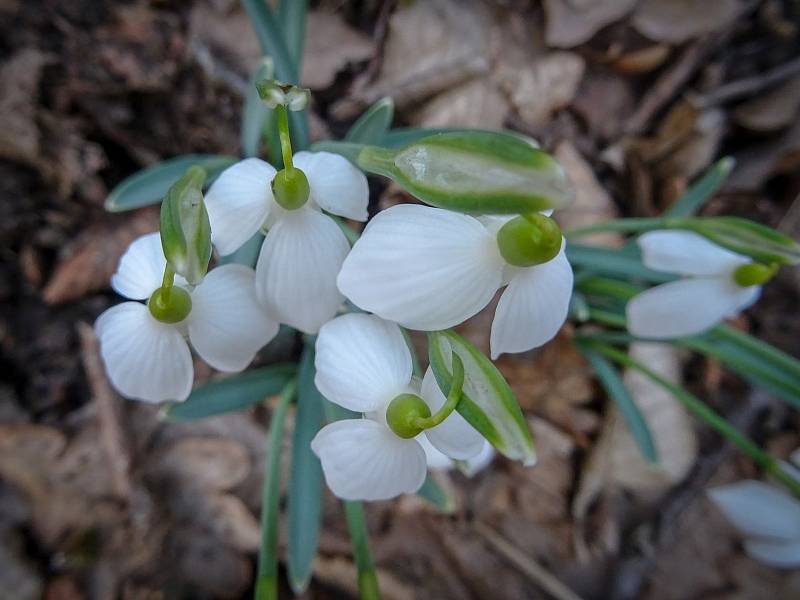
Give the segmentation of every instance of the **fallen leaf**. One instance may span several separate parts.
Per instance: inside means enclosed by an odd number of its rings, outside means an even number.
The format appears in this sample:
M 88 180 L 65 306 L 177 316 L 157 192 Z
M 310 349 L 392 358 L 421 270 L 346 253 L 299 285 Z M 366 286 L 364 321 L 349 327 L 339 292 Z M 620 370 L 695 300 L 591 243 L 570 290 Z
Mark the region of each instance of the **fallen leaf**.
M 742 3 L 738 0 L 716 0 L 712 2 L 701 0 L 643 0 L 638 5 L 632 17 L 632 24 L 641 33 L 652 40 L 673 44 L 680 44 L 692 38 L 725 28 L 738 17 L 742 9 Z
M 635 105 L 635 97 L 630 79 L 615 73 L 593 70 L 589 70 L 583 79 L 572 103 L 571 108 L 586 121 L 590 132 L 605 140 L 610 140 L 616 138 L 625 119 L 633 112 Z
M 309 11 L 307 15 L 304 57 L 300 77 L 302 85 L 314 89 L 325 89 L 333 83 L 336 76 L 348 63 L 363 61 L 372 57 L 376 50 L 372 39 L 347 24 L 339 14 L 323 11 Z
M 600 29 L 626 16 L 636 4 L 637 0 L 545 0 L 545 9 L 547 13 L 546 36 L 546 41 L 549 46 L 564 48 L 569 48 L 577 46 L 591 39 Z
M 204 437 L 186 437 L 171 444 L 165 449 L 150 458 L 148 471 L 156 476 L 176 479 L 180 483 L 185 482 L 204 489 L 217 490 L 228 490 L 236 486 L 246 478 L 251 468 L 249 455 L 246 448 L 240 443 L 232 439 Z
M 508 102 L 498 89 L 497 85 L 490 78 L 477 78 L 455 87 L 435 97 L 413 116 L 411 120 L 416 125 L 428 127 L 443 127 L 452 126 L 501 129 L 509 108 Z
M 175 557 L 175 565 L 184 581 L 215 598 L 232 599 L 240 598 L 251 583 L 253 578 L 251 560 L 246 556 L 232 549 L 220 544 L 217 537 L 200 529 L 181 529 L 176 535 L 174 552 L 169 555 Z
M 754 131 L 761 132 L 770 132 L 779 130 L 791 124 L 796 118 L 800 104 L 800 77 L 797 77 L 762 95 L 749 100 L 737 106 L 733 114 L 734 120 L 740 125 Z
M 42 293 L 46 303 L 53 305 L 80 298 L 88 293 L 108 288 L 111 277 L 116 270 L 120 258 L 132 241 L 140 236 L 158 229 L 158 210 L 145 209 L 120 217 L 111 217 L 86 229 L 76 240 L 64 249 L 60 260 Z
M 654 44 L 643 48 L 627 52 L 614 60 L 613 65 L 616 69 L 626 74 L 635 74 L 646 73 L 654 70 L 662 65 L 670 54 L 670 47 L 664 44 Z

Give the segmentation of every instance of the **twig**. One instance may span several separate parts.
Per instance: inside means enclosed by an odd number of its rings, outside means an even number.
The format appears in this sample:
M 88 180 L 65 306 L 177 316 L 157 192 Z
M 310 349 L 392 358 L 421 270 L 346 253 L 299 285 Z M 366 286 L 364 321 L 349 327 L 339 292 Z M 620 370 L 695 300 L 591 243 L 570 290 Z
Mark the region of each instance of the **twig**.
M 775 85 L 800 73 L 800 56 L 762 74 L 740 79 L 721 86 L 708 93 L 692 98 L 692 103 L 701 109 L 730 102 L 756 93 L 764 89 Z
M 119 423 L 115 405 L 118 397 L 110 387 L 100 360 L 98 344 L 93 328 L 88 324 L 81 322 L 76 325 L 80 343 L 82 359 L 95 407 L 100 435 L 100 440 L 111 466 L 112 482 L 112 490 L 119 499 L 126 500 L 130 497 L 132 485 L 129 476 L 130 459 L 126 448 L 125 439 Z
M 581 598 L 546 569 L 532 558 L 524 553 L 491 528 L 480 522 L 475 522 L 475 529 L 494 549 L 538 586 L 554 598 L 558 600 L 581 600 Z

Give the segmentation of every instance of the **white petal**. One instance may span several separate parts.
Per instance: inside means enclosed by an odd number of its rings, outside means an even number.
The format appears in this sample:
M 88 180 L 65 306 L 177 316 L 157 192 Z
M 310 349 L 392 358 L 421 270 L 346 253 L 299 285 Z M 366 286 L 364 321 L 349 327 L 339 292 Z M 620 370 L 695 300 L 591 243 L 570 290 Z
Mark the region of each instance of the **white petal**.
M 94 327 L 100 342 L 100 351 L 109 379 L 116 390 L 123 396 L 149 402 L 184 401 L 191 391 L 193 379 L 193 365 L 189 348 L 176 326 L 162 323 L 154 319 L 145 305 L 137 302 L 125 302 L 109 309 L 100 315 Z
M 743 288 L 727 277 L 714 277 L 712 278 L 691 278 L 674 281 L 657 286 L 640 293 L 629 301 L 626 308 L 628 330 L 634 335 L 645 338 L 662 339 L 692 335 L 701 333 L 716 325 L 724 319 L 734 315 L 755 300 L 760 292 L 758 286 Z
M 739 266 L 750 262 L 749 258 L 739 255 L 717 245 L 698 234 L 689 231 L 667 230 L 658 230 L 642 234 L 637 240 L 642 252 L 642 261 L 648 267 L 655 270 L 686 275 L 707 276 L 726 274 Z
M 205 196 L 205 202 L 209 217 L 212 235 L 212 241 L 220 254 L 224 256 L 233 253 L 255 234 L 265 222 L 270 206 L 273 202 L 271 183 L 277 171 L 268 162 L 255 158 L 248 158 L 233 165 L 221 173 L 211 186 Z
M 327 484 L 335 495 L 346 500 L 385 500 L 402 494 L 416 492 L 422 485 L 426 476 L 426 458 L 422 447 L 414 439 L 403 439 L 397 436 L 386 427 L 369 419 L 340 420 L 322 428 L 311 442 L 311 447 L 320 459 Z
M 309 181 L 311 200 L 324 210 L 337 215 L 360 221 L 366 221 L 369 196 L 367 180 L 364 174 L 344 157 L 328 152 L 304 152 L 296 153 L 293 158 L 294 166 L 304 171 Z
M 552 260 L 541 265 L 515 270 L 511 281 L 499 300 L 492 325 L 490 345 L 493 359 L 506 352 L 523 352 L 543 345 L 555 336 L 566 319 L 573 286 L 573 273 L 562 246 L 560 253 Z
M 133 241 L 121 258 L 117 270 L 111 279 L 111 286 L 119 294 L 129 299 L 140 300 L 148 299 L 157 288 L 161 286 L 166 262 L 164 257 L 159 233 L 155 232 L 140 237 Z
M 425 453 L 427 468 L 434 470 L 449 470 L 453 468 L 454 464 L 452 459 L 437 449 L 428 438 L 424 432 L 414 438 L 420 445 Z
M 346 238 L 339 227 L 330 217 L 311 209 L 301 209 L 290 211 L 270 229 L 261 250 L 256 269 L 256 292 L 259 299 L 277 320 L 308 334 L 315 334 L 323 324 L 333 318 L 344 299 L 336 286 L 336 277 L 350 248 Z
M 484 439 L 459 413 L 454 411 L 439 425 L 433 428 L 425 430 L 428 440 L 440 451 L 451 458 L 461 460 L 469 459 L 479 453 L 483 446 Z M 421 396 L 430 409 L 433 415 L 446 403 L 446 398 L 438 386 L 432 370 L 428 368 L 422 381 Z
M 796 540 L 789 542 L 783 542 L 759 539 L 749 539 L 744 541 L 744 548 L 747 554 L 752 558 L 766 565 L 776 568 L 791 569 L 800 567 L 800 540 Z
M 493 447 L 488 441 L 484 440 L 483 445 L 479 453 L 465 461 L 462 470 L 468 477 L 472 477 L 490 465 L 494 459 L 495 451 Z
M 793 540 L 800 541 L 800 502 L 772 486 L 758 481 L 748 480 L 713 488 L 707 494 L 722 511 L 730 522 L 745 536 L 787 541 Z
M 368 412 L 378 410 L 407 388 L 412 378 L 412 361 L 409 349 L 398 326 L 373 315 L 351 313 L 338 317 L 322 326 L 316 341 L 316 373 L 315 382 L 320 392 L 330 401 L 357 412 Z
M 479 221 L 472 217 L 435 208 L 409 204 L 396 206 L 381 212 L 370 222 L 345 262 L 338 279 L 339 289 L 357 306 L 412 329 L 423 330 L 441 330 L 457 325 L 475 314 L 487 305 L 500 285 L 504 263 L 499 253 L 495 239 Z
M 252 360 L 256 352 L 265 345 L 278 333 L 279 324 L 267 316 L 266 311 L 258 302 L 255 295 L 255 274 L 253 269 L 241 265 L 229 264 L 212 269 L 192 293 L 192 310 L 187 320 L 190 340 L 197 353 L 211 366 L 221 371 L 234 372 L 243 370 Z

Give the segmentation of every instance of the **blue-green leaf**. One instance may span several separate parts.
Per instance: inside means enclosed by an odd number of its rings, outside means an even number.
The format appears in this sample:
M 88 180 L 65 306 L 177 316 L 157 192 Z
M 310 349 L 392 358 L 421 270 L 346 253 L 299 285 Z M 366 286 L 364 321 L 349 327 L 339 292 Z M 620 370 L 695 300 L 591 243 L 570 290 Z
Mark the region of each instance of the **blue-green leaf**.
M 260 232 L 255 234 L 237 250 L 230 255 L 219 257 L 219 264 L 240 264 L 254 268 L 256 264 L 264 239 L 264 235 Z
M 509 458 L 522 461 L 526 465 L 534 465 L 536 458 L 532 435 L 511 388 L 492 362 L 475 347 L 453 331 L 429 332 L 428 339 L 430 365 L 444 395 L 449 393 L 452 380 L 451 353 L 456 353 L 464 364 L 464 381 L 462 395 L 457 407 L 458 412 L 499 451 Z
M 685 217 L 695 215 L 707 200 L 716 192 L 729 176 L 735 164 L 735 160 L 731 157 L 724 157 L 717 162 L 698 180 L 671 206 L 664 212 L 664 216 L 675 217 Z
M 383 139 L 390 126 L 393 119 L 394 111 L 394 103 L 391 98 L 385 97 L 373 104 L 366 112 L 362 114 L 350 128 L 345 137 L 345 141 L 364 144 L 372 144 L 379 145 Z
M 591 270 L 596 273 L 657 283 L 661 283 L 675 279 L 673 275 L 649 269 L 642 264 L 637 247 L 631 247 L 619 250 L 608 248 L 603 248 L 570 242 L 566 246 L 566 254 L 571 264 L 575 267 Z
M 455 508 L 455 502 L 451 495 L 444 490 L 429 473 L 426 478 L 421 488 L 416 492 L 418 496 L 423 498 L 432 504 L 442 512 L 448 514 L 453 512 Z
M 195 165 L 205 168 L 208 174 L 207 185 L 226 168 L 236 162 L 237 158 L 232 156 L 216 155 L 193 154 L 173 158 L 144 169 L 126 178 L 113 189 L 105 201 L 105 209 L 111 212 L 121 212 L 161 202 L 169 190 L 183 175 L 188 168 Z
M 322 476 L 320 461 L 310 448 L 311 441 L 322 426 L 323 416 L 323 398 L 315 386 L 314 351 L 312 346 L 305 346 L 298 373 L 297 409 L 292 446 L 292 461 L 288 495 L 288 571 L 289 581 L 294 592 L 298 595 L 305 590 L 311 577 L 313 560 L 317 550 L 321 520 Z
M 295 73 L 299 74 L 301 69 L 305 37 L 307 5 L 307 0 L 280 0 L 278 7 L 278 19 L 281 24 L 286 45 L 288 51 L 293 63 Z
M 343 503 L 355 561 L 358 573 L 358 579 L 359 597 L 363 600 L 377 600 L 381 597 L 373 560 L 369 546 L 368 531 L 362 503 L 353 501 L 344 501 Z
M 167 416 L 172 420 L 187 421 L 239 410 L 260 402 L 266 398 L 281 391 L 297 372 L 294 364 L 277 364 L 252 370 L 197 387 L 184 402 L 171 405 L 167 411 Z
M 253 71 L 250 77 L 246 94 L 240 133 L 240 140 L 243 157 L 255 157 L 259 155 L 259 149 L 261 138 L 264 132 L 266 122 L 271 111 L 262 101 L 255 84 L 264 79 L 271 79 L 274 74 L 274 63 L 270 57 L 264 57 L 259 64 Z

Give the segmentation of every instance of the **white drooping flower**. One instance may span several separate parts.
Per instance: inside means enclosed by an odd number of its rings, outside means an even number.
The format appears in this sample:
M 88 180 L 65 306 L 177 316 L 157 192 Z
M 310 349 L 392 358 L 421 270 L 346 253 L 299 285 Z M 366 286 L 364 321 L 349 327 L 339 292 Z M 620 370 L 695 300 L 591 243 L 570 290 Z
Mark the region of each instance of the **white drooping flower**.
M 461 323 L 488 305 L 500 287 L 507 285 L 498 303 L 491 331 L 491 353 L 493 359 L 505 352 L 522 352 L 542 345 L 554 337 L 566 319 L 573 285 L 573 272 L 562 248 L 549 262 L 528 267 L 518 267 L 508 264 L 499 251 L 497 236 L 501 227 L 513 217 L 475 217 L 420 205 L 403 204 L 382 211 L 369 224 L 344 263 L 338 279 L 340 291 L 357 306 L 412 329 L 430 331 L 447 329 Z
M 709 496 L 741 534 L 744 538 L 744 549 L 750 557 L 766 565 L 779 568 L 800 568 L 800 502 L 772 486 L 759 481 L 747 480 L 714 488 L 708 492 Z
M 294 167 L 305 172 L 309 186 L 309 199 L 302 207 L 288 211 L 275 201 L 271 186 L 277 170 L 268 163 L 255 157 L 243 160 L 226 169 L 212 185 L 205 197 L 212 231 L 212 240 L 221 256 L 232 254 L 262 228 L 268 229 L 256 266 L 256 292 L 258 298 L 278 321 L 310 334 L 316 333 L 320 326 L 332 318 L 344 299 L 336 286 L 336 276 L 350 248 L 348 241 L 337 223 L 321 210 L 361 222 L 367 219 L 368 188 L 365 176 L 343 157 L 325 152 L 299 152 L 293 156 Z
M 184 401 L 191 391 L 193 380 L 193 363 L 186 336 L 202 359 L 217 370 L 228 372 L 241 371 L 251 362 L 256 352 L 276 335 L 279 325 L 267 317 L 255 298 L 253 269 L 233 264 L 215 268 L 193 289 L 180 278 L 176 278 L 175 287 L 189 293 L 191 308 L 185 319 L 174 324 L 158 321 L 145 303 L 162 284 L 162 278 L 166 264 L 159 234 L 153 233 L 141 237 L 133 242 L 122 257 L 110 284 L 116 292 L 133 301 L 123 302 L 103 312 L 95 322 L 95 330 L 100 342 L 100 353 L 112 385 L 122 396 L 149 402 Z
M 642 262 L 651 269 L 682 275 L 681 279 L 656 286 L 637 295 L 628 302 L 626 309 L 628 330 L 634 335 L 645 338 L 662 339 L 698 334 L 710 329 L 726 318 L 734 316 L 751 305 L 758 299 L 761 289 L 759 285 L 742 286 L 733 278 L 737 269 L 752 262 L 750 258 L 734 253 L 711 242 L 698 234 L 687 231 L 664 230 L 645 233 L 636 240 L 642 251 Z
M 447 471 L 457 468 L 469 477 L 472 477 L 489 466 L 494 458 L 495 454 L 494 448 L 488 441 L 484 440 L 483 446 L 477 454 L 467 459 L 458 461 L 454 460 L 440 451 L 429 441 L 423 432 L 416 439 L 423 448 L 426 455 L 427 466 L 431 470 Z
M 328 400 L 350 410 L 364 414 L 364 418 L 341 420 L 327 425 L 318 432 L 311 444 L 312 450 L 319 456 L 328 486 L 340 498 L 351 500 L 382 500 L 418 490 L 426 476 L 426 453 L 415 438 L 401 438 L 386 423 L 386 411 L 392 400 L 401 395 L 411 393 L 419 395 L 433 414 L 444 404 L 445 399 L 431 373 L 425 376 L 420 390 L 414 389 L 410 351 L 399 327 L 376 316 L 363 314 L 348 314 L 333 319 L 321 328 L 316 344 L 316 386 Z M 429 441 L 451 458 L 468 459 L 481 451 L 484 439 L 455 411 L 439 425 L 424 431 Z

